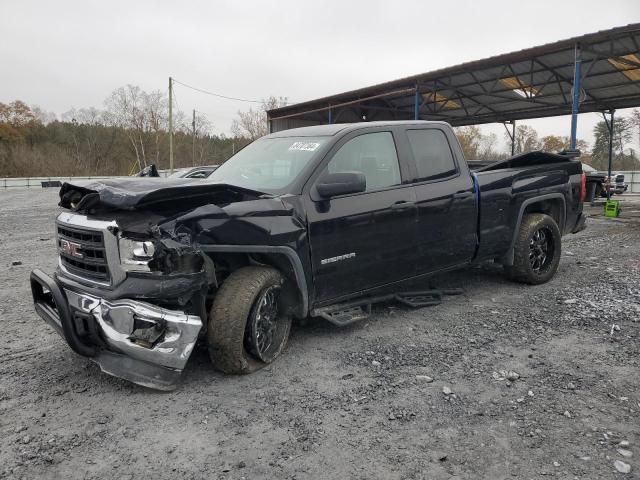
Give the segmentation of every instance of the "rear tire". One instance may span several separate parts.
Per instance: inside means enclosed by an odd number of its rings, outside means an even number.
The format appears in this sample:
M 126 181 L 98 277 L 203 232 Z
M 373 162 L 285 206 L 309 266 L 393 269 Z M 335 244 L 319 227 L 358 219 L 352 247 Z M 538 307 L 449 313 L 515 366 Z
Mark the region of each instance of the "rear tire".
M 514 262 L 512 266 L 504 267 L 511 280 L 529 284 L 541 284 L 550 280 L 556 274 L 561 254 L 561 236 L 558 226 L 553 218 L 545 214 L 536 213 L 524 215 L 516 239 L 514 247 Z
M 281 298 L 280 293 L 284 279 L 278 271 L 268 267 L 251 266 L 242 268 L 232 273 L 223 283 L 217 293 L 210 312 L 207 335 L 209 348 L 209 355 L 214 367 L 228 374 L 245 374 L 254 372 L 275 360 L 285 347 L 291 327 L 291 317 L 282 313 Z

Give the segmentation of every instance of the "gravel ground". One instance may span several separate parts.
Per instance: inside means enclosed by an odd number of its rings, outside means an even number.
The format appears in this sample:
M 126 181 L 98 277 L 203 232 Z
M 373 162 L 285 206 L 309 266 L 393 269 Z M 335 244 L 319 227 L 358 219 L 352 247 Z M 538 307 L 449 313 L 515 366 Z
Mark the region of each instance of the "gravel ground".
M 57 208 L 55 191 L 20 190 L 0 193 L 0 316 L 3 333 L 0 344 L 0 478 L 227 479 L 297 478 L 406 479 L 483 478 L 640 478 L 640 283 L 640 204 L 624 203 L 625 219 L 609 220 L 593 215 L 585 232 L 565 237 L 563 257 L 555 280 L 535 288 L 507 282 L 496 265 L 485 265 L 431 280 L 432 285 L 464 287 L 464 295 L 446 298 L 442 305 L 413 311 L 392 305 L 377 307 L 370 319 L 341 330 L 319 320 L 296 326 L 284 355 L 272 366 L 250 376 L 226 377 L 213 370 L 202 347 L 193 354 L 178 390 L 162 394 L 104 375 L 89 361 L 73 353 L 33 312 L 27 276 L 35 266 L 51 272 L 56 262 L 52 224 Z

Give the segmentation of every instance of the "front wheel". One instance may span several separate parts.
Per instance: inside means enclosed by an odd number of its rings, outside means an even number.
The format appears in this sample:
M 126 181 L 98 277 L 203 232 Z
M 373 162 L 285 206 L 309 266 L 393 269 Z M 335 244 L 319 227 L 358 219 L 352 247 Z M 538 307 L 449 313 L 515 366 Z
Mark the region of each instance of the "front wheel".
M 214 367 L 228 374 L 244 374 L 253 372 L 272 362 L 284 349 L 289 335 L 291 324 L 291 317 L 283 313 L 281 297 L 283 277 L 277 270 L 267 267 L 250 266 L 239 269 L 231 274 L 223 283 L 217 293 L 210 313 L 207 333 L 210 357 Z
M 540 284 L 548 281 L 556 274 L 561 254 L 561 236 L 558 226 L 553 218 L 545 214 L 536 213 L 524 215 L 516 239 L 514 247 L 514 262 L 512 266 L 505 267 L 507 273 L 511 279 L 524 283 L 533 284 Z

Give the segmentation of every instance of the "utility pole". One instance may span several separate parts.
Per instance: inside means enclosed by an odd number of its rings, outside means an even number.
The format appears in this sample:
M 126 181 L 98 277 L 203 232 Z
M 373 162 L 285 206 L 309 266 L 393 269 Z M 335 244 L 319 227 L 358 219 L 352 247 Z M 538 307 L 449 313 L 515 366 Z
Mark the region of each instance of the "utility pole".
M 174 170 L 173 142 L 173 120 L 172 116 L 173 112 L 172 103 L 173 92 L 172 77 L 169 77 L 169 154 L 170 170 L 170 174 L 172 174 Z
M 194 108 L 193 110 L 192 125 L 192 166 L 195 166 L 196 148 L 196 115 L 195 117 L 196 112 Z

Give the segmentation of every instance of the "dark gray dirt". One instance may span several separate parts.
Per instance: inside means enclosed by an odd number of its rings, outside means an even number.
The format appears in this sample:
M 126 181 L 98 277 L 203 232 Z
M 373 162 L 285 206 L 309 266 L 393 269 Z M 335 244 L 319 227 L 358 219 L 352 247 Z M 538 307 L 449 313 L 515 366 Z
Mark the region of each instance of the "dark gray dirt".
M 0 326 L 0 478 L 224 479 L 305 478 L 385 479 L 506 478 L 640 478 L 640 220 L 607 220 L 594 216 L 585 232 L 564 238 L 564 253 L 557 276 L 548 284 L 533 287 L 510 283 L 492 263 L 430 280 L 432 285 L 464 287 L 465 295 L 446 298 L 442 305 L 414 311 L 391 305 L 377 307 L 371 319 L 341 330 L 318 320 L 294 327 L 288 348 L 272 366 L 249 376 L 224 376 L 213 369 L 203 348 L 196 350 L 175 393 L 158 393 L 103 374 L 90 361 L 74 354 L 33 312 L 27 278 L 32 267 L 52 271 L 56 263 L 53 221 L 56 210 L 56 191 L 21 190 L 0 193 Z M 618 473 L 613 463 L 619 460 L 632 468 L 629 474 Z

